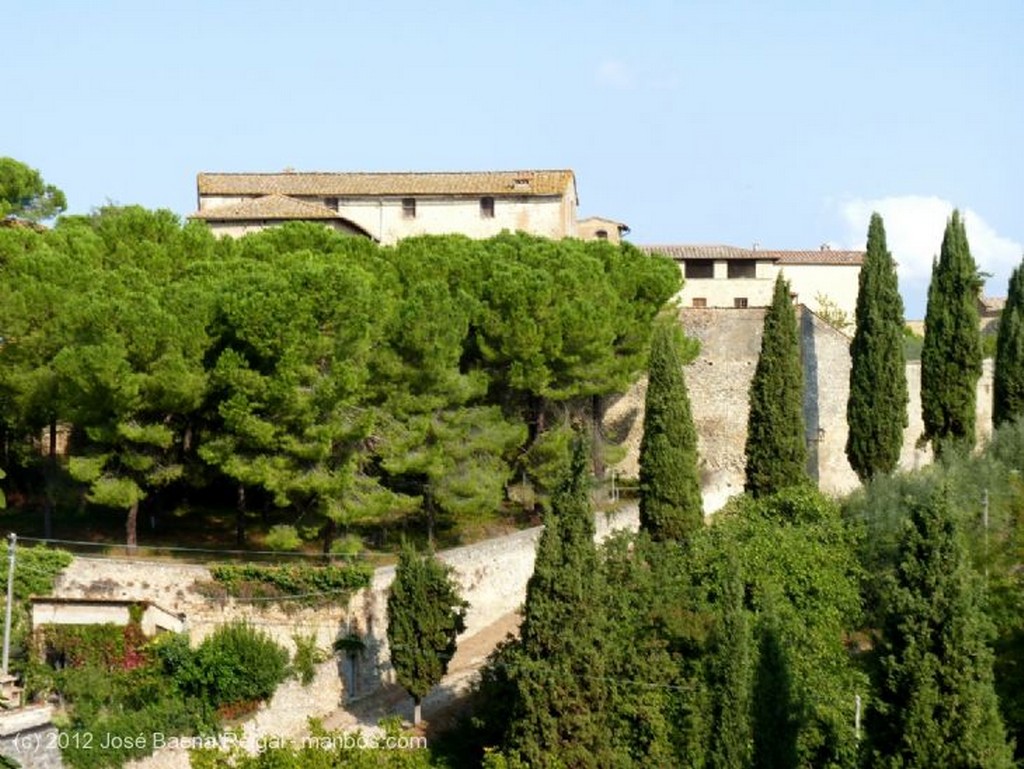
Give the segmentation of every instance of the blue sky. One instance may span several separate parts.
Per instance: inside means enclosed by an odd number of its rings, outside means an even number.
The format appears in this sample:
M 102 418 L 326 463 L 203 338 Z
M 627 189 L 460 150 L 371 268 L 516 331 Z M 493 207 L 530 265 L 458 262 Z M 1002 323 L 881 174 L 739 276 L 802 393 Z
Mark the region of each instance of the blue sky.
M 576 173 L 582 215 L 604 215 L 629 223 L 635 243 L 722 243 L 769 248 L 863 247 L 868 216 L 880 209 L 899 265 L 909 318 L 923 316 L 929 267 L 951 206 L 964 209 L 974 256 L 991 278 L 986 293 L 1005 295 L 1007 276 L 1024 254 L 1024 4 L 1021 0 L 801 2 L 430 2 L 80 2 L 54 0 L 5 8 L 1 36 L 6 67 L 0 152 L 26 162 L 68 193 L 70 210 L 83 213 L 108 201 L 166 208 L 185 216 L 195 208 L 195 174 L 200 171 L 353 170 L 461 170 L 571 167 Z

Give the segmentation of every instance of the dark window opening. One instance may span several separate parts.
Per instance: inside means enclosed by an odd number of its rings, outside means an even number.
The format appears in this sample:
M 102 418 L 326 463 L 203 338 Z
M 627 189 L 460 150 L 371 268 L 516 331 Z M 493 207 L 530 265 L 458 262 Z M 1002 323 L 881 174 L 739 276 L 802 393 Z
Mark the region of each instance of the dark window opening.
M 336 197 L 329 197 L 324 199 L 324 206 L 334 211 L 337 211 L 339 206 L 339 199 Z
M 707 308 L 707 299 L 703 297 L 694 297 L 692 300 L 692 308 Z
M 595 232 L 596 238 L 602 240 L 608 240 L 608 233 L 605 229 L 600 229 Z
M 482 197 L 480 200 L 480 212 L 482 217 L 487 218 L 493 218 L 495 215 L 495 202 L 493 197 Z
M 685 277 L 689 279 L 706 279 L 714 277 L 714 262 L 711 260 L 690 260 L 685 262 Z
M 748 299 L 745 297 L 735 297 L 734 300 L 734 308 L 744 309 L 748 307 Z
M 729 261 L 727 267 L 728 271 L 727 274 L 729 279 L 750 278 L 756 278 L 756 261 L 736 261 Z
M 405 218 L 416 218 L 416 200 L 413 198 L 404 198 L 402 201 L 402 213 Z

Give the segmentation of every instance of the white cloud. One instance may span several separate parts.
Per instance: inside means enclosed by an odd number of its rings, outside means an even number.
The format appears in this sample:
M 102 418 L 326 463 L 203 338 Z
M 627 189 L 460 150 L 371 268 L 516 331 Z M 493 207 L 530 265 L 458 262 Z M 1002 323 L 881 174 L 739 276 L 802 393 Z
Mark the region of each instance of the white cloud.
M 853 199 L 841 205 L 840 210 L 847 229 L 845 240 L 852 248 L 864 248 L 871 212 L 878 212 L 884 219 L 888 247 L 897 263 L 903 293 L 908 300 L 908 313 L 920 298 L 917 294 L 927 288 L 933 259 L 939 252 L 946 223 L 954 208 L 954 204 L 939 197 L 911 196 L 890 197 L 871 200 Z M 1005 295 L 1010 271 L 1020 263 L 1024 245 L 999 234 L 975 211 L 969 208 L 961 208 L 972 255 L 982 271 L 993 274 L 987 281 L 985 294 L 1000 296 Z
M 601 62 L 596 71 L 595 77 L 598 84 L 617 89 L 628 89 L 634 86 L 634 77 L 625 64 L 619 60 L 606 60 Z

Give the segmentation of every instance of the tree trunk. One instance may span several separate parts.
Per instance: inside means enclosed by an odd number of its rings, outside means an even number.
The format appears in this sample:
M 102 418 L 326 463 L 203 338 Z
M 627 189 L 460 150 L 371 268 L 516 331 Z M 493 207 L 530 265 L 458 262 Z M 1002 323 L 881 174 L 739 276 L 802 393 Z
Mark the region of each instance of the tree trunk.
M 236 545 L 240 547 L 244 547 L 246 540 L 246 497 L 244 484 L 239 483 L 237 490 L 236 525 Z
M 44 532 L 44 539 L 52 539 L 52 520 L 55 503 L 55 491 L 57 472 L 57 424 L 55 419 L 50 421 L 49 428 L 49 453 L 46 465 L 44 485 L 45 485 L 45 496 L 43 516 Z
M 126 523 L 126 542 L 129 552 L 134 551 L 137 546 L 137 522 L 138 516 L 139 504 L 136 500 L 129 508 Z
M 324 556 L 329 556 L 331 552 L 337 529 L 337 525 L 333 518 L 328 518 L 323 528 L 323 552 Z
M 414 697 L 414 703 L 413 726 L 419 726 L 421 719 L 421 701 L 419 697 Z

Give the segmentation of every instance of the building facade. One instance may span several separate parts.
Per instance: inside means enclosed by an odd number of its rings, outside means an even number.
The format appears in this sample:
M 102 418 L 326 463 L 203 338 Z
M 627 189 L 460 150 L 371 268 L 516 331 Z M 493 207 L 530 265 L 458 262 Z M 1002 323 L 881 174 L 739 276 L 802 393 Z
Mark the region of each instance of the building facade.
M 287 221 L 315 221 L 343 232 L 365 236 L 385 245 L 414 235 L 459 233 L 475 238 L 492 237 L 504 230 L 519 231 L 552 238 L 579 237 L 577 217 L 578 195 L 572 170 L 530 170 L 524 171 L 445 173 L 304 173 L 289 171 L 278 173 L 199 173 L 197 179 L 198 209 L 191 218 L 206 221 L 216 234 L 236 237 Z M 609 240 L 617 240 L 625 225 L 610 223 L 602 228 Z
M 864 252 L 835 250 L 827 246 L 814 250 L 764 250 L 757 247 L 749 249 L 724 245 L 668 245 L 639 247 L 649 253 L 662 253 L 677 262 L 685 280 L 679 299 L 683 308 L 756 308 L 770 306 L 775 280 L 780 272 L 789 283 L 794 302 L 805 305 L 813 312 L 820 312 L 830 306 L 846 314 L 852 324 L 857 300 L 859 272 L 864 258 Z

